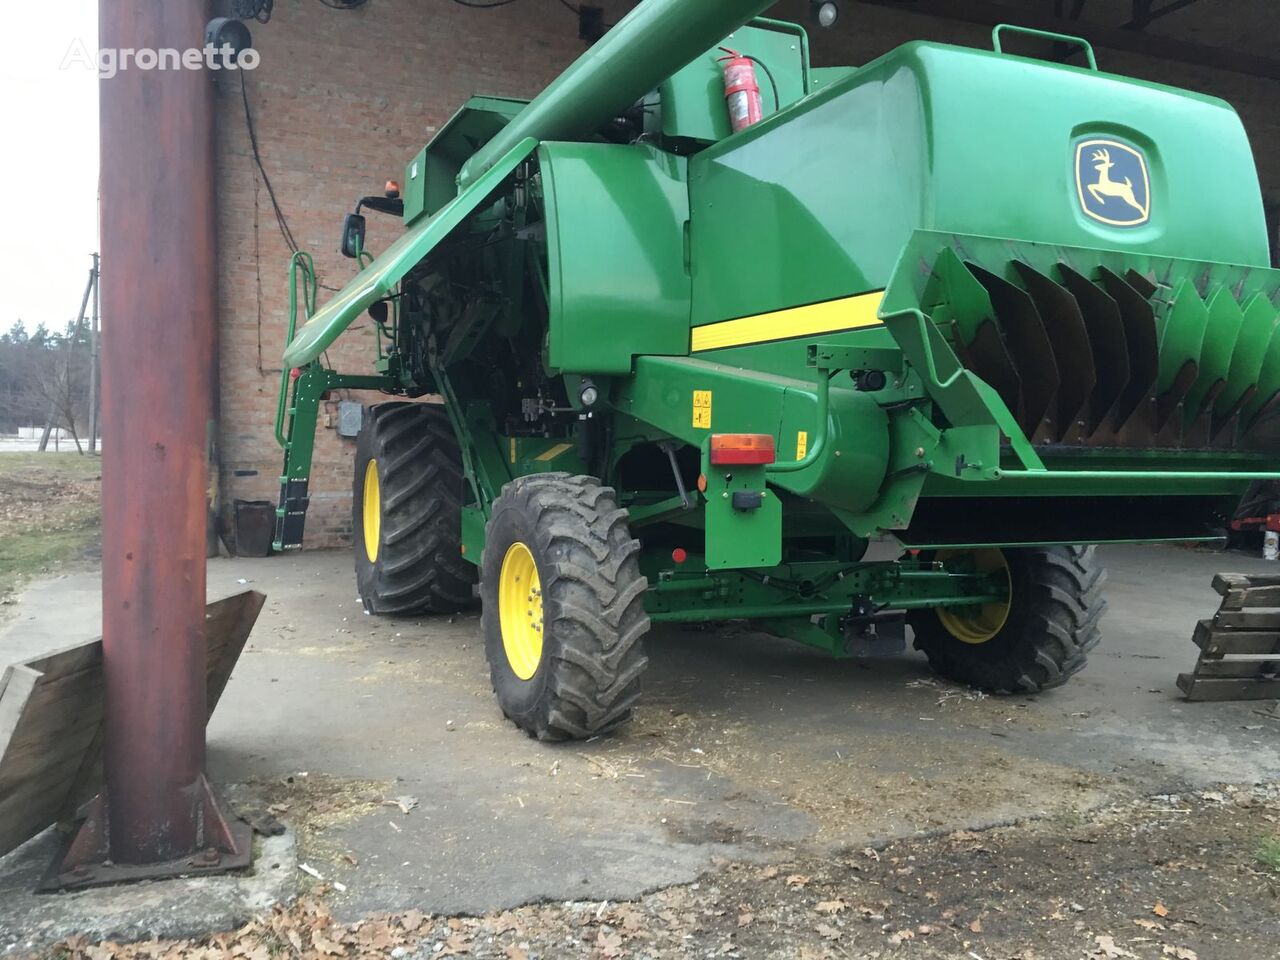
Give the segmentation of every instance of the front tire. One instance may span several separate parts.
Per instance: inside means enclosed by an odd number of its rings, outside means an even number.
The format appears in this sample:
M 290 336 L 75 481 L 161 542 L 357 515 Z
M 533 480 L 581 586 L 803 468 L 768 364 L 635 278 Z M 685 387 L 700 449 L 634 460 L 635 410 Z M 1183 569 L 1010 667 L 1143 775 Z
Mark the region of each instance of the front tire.
M 934 671 L 949 679 L 997 694 L 1034 693 L 1061 685 L 1085 666 L 1088 652 L 1100 641 L 1099 622 L 1107 606 L 1102 591 L 1106 571 L 1096 562 L 1095 546 L 1057 546 L 1045 548 L 988 548 L 972 551 L 938 551 L 938 560 L 969 553 L 979 570 L 996 573 L 1003 567 L 1007 571 L 1010 590 L 1009 603 L 913 611 L 907 618 L 915 633 L 915 647 L 925 653 Z
M 650 625 L 642 603 L 647 581 L 639 572 L 637 556 L 641 545 L 630 536 L 626 510 L 618 509 L 615 493 L 592 478 L 558 473 L 521 477 L 505 486 L 488 521 L 481 572 L 482 626 L 493 688 L 504 715 L 531 736 L 541 740 L 586 739 L 628 720 L 640 692 L 640 677 L 647 665 L 642 640 Z
M 426 613 L 455 613 L 472 603 L 477 569 L 461 556 L 461 515 L 464 481 L 460 451 L 446 410 L 437 404 L 390 402 L 367 407 L 357 442 L 353 491 L 353 547 L 358 590 L 365 609 L 374 614 L 408 616 Z

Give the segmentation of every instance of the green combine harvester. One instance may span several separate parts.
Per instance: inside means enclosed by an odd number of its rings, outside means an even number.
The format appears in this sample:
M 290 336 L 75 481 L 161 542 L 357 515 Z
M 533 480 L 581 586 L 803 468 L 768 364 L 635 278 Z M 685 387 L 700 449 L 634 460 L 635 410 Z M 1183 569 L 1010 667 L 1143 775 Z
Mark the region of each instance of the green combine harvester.
M 1275 410 L 1280 396 L 1280 272 L 1271 270 L 1261 194 L 1246 134 L 1229 105 L 1208 97 L 1103 73 L 1086 47 L 1087 67 L 1002 54 L 1000 26 L 991 51 L 911 42 L 860 68 L 813 68 L 801 27 L 757 18 L 767 0 L 646 0 L 532 102 L 473 97 L 407 165 L 402 194 L 365 198 L 344 226 L 343 247 L 362 267 L 350 285 L 290 334 L 277 430 L 286 451 L 276 549 L 301 546 L 317 408 L 330 389 L 379 389 L 396 399 L 367 408 L 356 448 L 353 519 L 358 591 L 372 614 L 453 613 L 481 597 L 487 658 L 502 711 L 539 739 L 585 738 L 626 719 L 638 697 L 650 623 L 749 620 L 760 630 L 845 656 L 866 640 L 902 641 L 906 625 L 939 674 L 994 692 L 1034 692 L 1060 684 L 1084 665 L 1105 607 L 1093 544 L 1216 537 L 1251 481 L 1280 478 Z M 376 370 L 356 376 L 325 368 L 323 351 L 355 323 L 377 332 Z M 364 252 L 364 208 L 403 216 L 405 233 L 375 259 Z M 309 309 L 314 278 L 303 255 L 294 264 Z

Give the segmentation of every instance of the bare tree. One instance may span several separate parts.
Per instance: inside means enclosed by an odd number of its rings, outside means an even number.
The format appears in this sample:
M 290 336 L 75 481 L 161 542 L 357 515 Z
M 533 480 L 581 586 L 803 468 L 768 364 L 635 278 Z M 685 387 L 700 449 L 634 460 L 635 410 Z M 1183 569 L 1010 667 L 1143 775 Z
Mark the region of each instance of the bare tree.
M 65 334 L 51 338 L 46 348 L 32 354 L 34 372 L 33 385 L 35 394 L 47 412 L 45 429 L 39 449 L 44 452 L 54 428 L 64 428 L 70 432 L 79 453 L 85 452 L 80 442 L 78 426 L 84 422 L 88 404 L 87 386 L 89 367 L 89 348 L 82 325 L 75 322 L 69 324 Z
M 96 254 L 83 295 L 78 318 L 68 325 L 61 346 L 61 363 L 56 365 L 56 374 L 39 377 L 40 387 L 47 403 L 48 414 L 39 447 L 40 452 L 45 452 L 52 431 L 59 422 L 70 431 L 79 453 L 84 454 L 76 427 L 79 400 L 87 401 L 86 387 L 92 380 L 90 373 L 91 363 L 77 362 L 77 352 L 91 357 L 92 349 L 85 326 L 86 315 L 91 297 L 97 290 L 98 267 Z

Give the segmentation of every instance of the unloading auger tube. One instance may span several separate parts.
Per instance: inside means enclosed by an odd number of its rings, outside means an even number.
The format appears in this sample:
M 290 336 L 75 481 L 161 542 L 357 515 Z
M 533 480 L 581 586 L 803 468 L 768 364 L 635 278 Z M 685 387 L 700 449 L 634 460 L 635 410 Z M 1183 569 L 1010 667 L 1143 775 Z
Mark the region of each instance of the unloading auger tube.
M 544 739 L 591 736 L 627 719 L 637 701 L 651 623 L 740 620 L 838 656 L 913 640 L 942 675 L 995 692 L 1036 692 L 1067 681 L 1102 636 L 1103 580 L 1094 544 L 1215 538 L 1252 481 L 1280 478 L 1280 273 L 1272 269 L 1254 159 L 1236 113 L 1222 101 L 1097 70 L 1007 55 L 948 45 L 910 42 L 861 67 L 813 68 L 801 26 L 751 17 L 768 4 L 646 0 L 531 103 L 474 96 L 405 167 L 401 196 L 360 199 L 360 209 L 401 214 L 406 231 L 290 337 L 279 425 L 285 448 L 276 548 L 299 549 L 309 500 L 312 446 L 321 400 L 337 388 L 380 389 L 390 398 L 367 408 L 355 450 L 352 527 L 359 593 L 371 614 L 418 616 L 462 610 L 478 595 L 492 683 L 504 713 L 523 731 Z M 354 323 L 376 334 L 374 370 L 358 375 L 325 368 L 322 352 Z M 762 79 L 764 94 L 735 133 L 725 100 Z M 363 255 L 363 214 L 344 225 L 344 248 Z M 724 49 L 758 75 L 725 77 Z

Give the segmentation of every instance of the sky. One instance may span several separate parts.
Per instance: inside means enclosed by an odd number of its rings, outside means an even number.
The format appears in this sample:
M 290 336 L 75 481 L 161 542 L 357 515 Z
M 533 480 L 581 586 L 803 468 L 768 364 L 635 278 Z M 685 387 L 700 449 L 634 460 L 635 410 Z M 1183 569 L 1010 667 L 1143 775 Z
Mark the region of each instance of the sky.
M 11 39 L 0 58 L 0 194 L 6 226 L 0 232 L 0 333 L 22 318 L 29 331 L 40 322 L 59 328 L 77 315 L 97 242 L 98 135 L 97 78 L 84 64 L 61 69 L 75 41 L 91 51 L 97 48 L 97 0 L 40 0 L 36 3 L 5 3 L 6 33 Z

